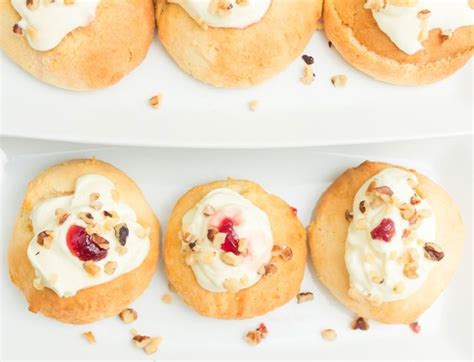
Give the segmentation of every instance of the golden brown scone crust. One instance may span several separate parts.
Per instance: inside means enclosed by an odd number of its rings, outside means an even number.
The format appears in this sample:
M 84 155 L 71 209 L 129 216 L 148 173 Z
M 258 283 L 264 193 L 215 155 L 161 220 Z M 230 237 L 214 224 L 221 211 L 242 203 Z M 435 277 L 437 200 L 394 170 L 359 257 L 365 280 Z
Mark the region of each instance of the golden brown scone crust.
M 304 273 L 306 258 L 306 231 L 288 204 L 276 196 L 269 194 L 258 185 L 249 181 L 230 179 L 226 181 L 219 181 L 196 187 L 187 192 L 177 203 L 170 218 L 165 238 L 164 251 L 166 270 L 170 283 L 182 297 L 185 303 L 189 305 L 202 315 L 223 319 L 244 319 L 264 314 L 288 302 L 298 293 Z M 291 248 L 294 254 L 290 261 L 284 261 L 279 257 L 273 257 L 271 262 L 277 266 L 277 272 L 272 276 L 264 277 L 253 286 L 235 293 L 226 292 L 222 293 L 209 292 L 201 287 L 198 283 L 191 268 L 185 264 L 184 255 L 181 251 L 181 242 L 177 235 L 181 228 L 183 215 L 212 190 L 222 187 L 229 188 L 239 193 L 265 212 L 270 220 L 275 245 L 285 245 Z
M 25 70 L 37 78 L 45 82 L 58 87 L 74 90 L 90 90 L 107 87 L 116 83 L 140 64 L 146 55 L 153 38 L 154 26 L 154 12 L 152 0 L 101 0 L 94 20 L 89 26 L 76 29 L 67 35 L 56 48 L 45 52 L 37 51 L 31 48 L 26 38 L 12 32 L 12 26 L 20 20 L 19 15 L 12 6 L 10 0 L 0 0 L 0 19 L 1 37 L 0 46 L 11 59 Z
M 40 312 L 47 316 L 64 322 L 77 324 L 88 323 L 116 315 L 142 294 L 147 287 L 156 269 L 159 251 L 159 244 L 160 226 L 158 221 L 139 188 L 126 174 L 109 164 L 95 159 L 88 160 L 72 160 L 54 166 L 44 171 L 31 181 L 19 213 L 8 252 L 9 269 L 12 282 L 23 292 L 29 304 L 29 310 L 33 312 Z M 53 291 L 47 288 L 39 291 L 32 286 L 35 275 L 34 270 L 27 256 L 27 248 L 33 236 L 30 218 L 30 211 L 41 201 L 50 198 L 73 193 L 76 179 L 80 176 L 89 173 L 94 173 L 102 175 L 114 182 L 120 194 L 120 199 L 135 210 L 138 222 L 145 227 L 150 227 L 150 253 L 139 267 L 109 282 L 78 291 L 76 295 L 68 298 L 61 298 Z
M 463 66 L 472 57 L 474 46 L 474 26 L 464 27 L 457 30 L 451 39 L 443 41 L 439 29 L 435 29 L 430 32 L 429 39 L 424 42 L 425 49 L 413 55 L 409 55 L 397 48 L 387 35 L 380 30 L 370 10 L 364 8 L 364 0 L 325 0 L 324 7 L 324 16 L 325 30 L 328 38 L 345 59 L 353 66 L 372 77 L 390 83 L 404 85 L 416 85 L 432 83 L 440 80 L 450 75 Z
M 315 218 L 309 229 L 309 240 L 312 259 L 317 274 L 322 282 L 338 300 L 355 313 L 366 318 L 377 320 L 384 323 L 410 323 L 416 321 L 423 312 L 428 309 L 440 294 L 447 286 L 459 263 L 463 248 L 464 236 L 463 224 L 459 209 L 446 191 L 423 175 L 413 170 L 419 181 L 419 186 L 432 206 L 437 221 L 436 242 L 445 253 L 445 257 L 433 267 L 421 288 L 409 297 L 403 300 L 385 303 L 379 306 L 374 306 L 366 300 L 356 301 L 348 296 L 349 284 L 349 278 L 344 259 L 346 239 L 349 223 L 345 218 L 345 210 L 352 210 L 352 204 L 356 193 L 366 180 L 388 167 L 400 167 L 384 163 L 378 163 L 366 161 L 357 167 L 349 169 L 339 176 L 331 186 L 324 193 L 317 204 Z
M 270 9 L 260 22 L 243 29 L 215 28 L 210 27 L 205 31 L 177 4 L 166 3 L 166 0 L 158 0 L 156 14 L 159 38 L 170 55 L 178 65 L 187 73 L 199 80 L 220 87 L 246 87 L 260 83 L 279 73 L 297 57 L 301 54 L 311 37 L 321 16 L 323 0 L 273 0 Z

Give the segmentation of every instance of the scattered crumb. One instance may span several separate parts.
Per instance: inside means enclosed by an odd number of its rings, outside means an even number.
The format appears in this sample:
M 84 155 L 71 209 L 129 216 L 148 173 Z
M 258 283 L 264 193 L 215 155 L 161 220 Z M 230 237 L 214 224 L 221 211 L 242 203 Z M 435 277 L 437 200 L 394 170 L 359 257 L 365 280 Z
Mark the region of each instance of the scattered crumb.
M 119 316 L 122 321 L 127 324 L 131 323 L 137 320 L 138 316 L 136 311 L 134 309 L 130 308 L 127 308 L 125 309 L 119 313 Z
M 259 105 L 259 101 L 257 100 L 254 100 L 250 101 L 248 105 L 249 105 L 250 110 L 255 111 L 257 110 Z
M 162 338 L 160 337 L 153 337 L 150 342 L 144 349 L 145 353 L 147 354 L 151 354 L 156 353 L 160 344 L 162 340 Z
M 314 296 L 312 292 L 301 292 L 297 294 L 297 303 L 299 304 L 305 302 L 310 301 L 314 299 Z
M 332 341 L 336 339 L 337 338 L 337 334 L 335 330 L 331 329 L 325 329 L 321 331 L 321 334 L 322 338 L 328 341 Z
M 366 319 L 362 317 L 359 317 L 353 321 L 351 325 L 352 329 L 354 330 L 358 329 L 360 330 L 364 330 L 364 331 L 369 329 L 369 325 L 367 320 Z
M 139 335 L 135 335 L 132 339 L 132 341 L 135 346 L 135 347 L 140 348 L 144 350 L 146 354 L 152 354 L 156 352 L 157 352 L 159 346 L 162 340 L 162 337 L 156 336 L 158 337 L 152 337 Z
M 419 334 L 421 330 L 421 326 L 417 323 L 419 322 L 414 322 L 409 324 L 410 329 L 416 334 Z
M 265 324 L 264 323 L 260 323 L 259 327 L 257 329 L 250 331 L 246 334 L 245 339 L 249 344 L 254 345 L 258 345 L 268 334 L 268 330 Z
M 341 75 L 336 75 L 331 78 L 331 81 L 335 88 L 336 87 L 341 87 L 341 88 L 346 86 L 348 80 L 347 76 L 340 74 Z
M 166 304 L 171 304 L 172 302 L 172 295 L 168 294 L 164 294 L 161 299 L 162 299 L 162 301 Z
M 300 79 L 303 84 L 308 85 L 309 85 L 314 82 L 315 78 L 315 73 L 314 73 L 312 65 L 308 64 L 305 64 L 303 72 L 303 76 Z
M 158 108 L 159 107 L 161 103 L 162 97 L 161 95 L 153 95 L 149 100 L 150 105 L 154 108 Z
M 139 334 L 137 330 L 135 328 L 131 328 L 133 329 L 130 329 L 130 333 L 134 336 Z
M 332 48 L 332 44 L 333 45 L 331 41 L 328 41 L 328 47 L 331 48 Z
M 96 343 L 96 339 L 92 331 L 87 331 L 89 332 L 85 332 L 81 335 L 91 344 L 95 344 Z

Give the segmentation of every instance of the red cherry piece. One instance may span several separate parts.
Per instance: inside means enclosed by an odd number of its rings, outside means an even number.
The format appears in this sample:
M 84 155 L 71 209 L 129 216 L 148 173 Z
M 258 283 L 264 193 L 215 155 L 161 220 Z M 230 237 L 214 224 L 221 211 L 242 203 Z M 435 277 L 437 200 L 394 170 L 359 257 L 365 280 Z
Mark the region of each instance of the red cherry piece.
M 395 229 L 395 225 L 392 219 L 385 218 L 383 219 L 382 219 L 379 225 L 374 228 L 371 232 L 371 235 L 372 239 L 377 240 L 382 240 L 386 242 L 390 242 L 396 231 Z
M 101 249 L 98 245 L 94 243 L 92 238 L 86 231 L 83 227 L 76 225 L 72 225 L 69 229 L 66 236 L 66 241 L 69 249 L 73 255 L 77 257 L 82 261 L 88 261 L 90 260 L 97 261 L 101 260 L 107 256 L 107 250 Z
M 218 231 L 221 233 L 225 233 L 226 235 L 225 241 L 221 245 L 221 249 L 226 252 L 231 252 L 236 255 L 240 255 L 240 252 L 238 251 L 239 245 L 239 239 L 234 229 L 234 222 L 229 218 L 224 218 L 218 227 Z

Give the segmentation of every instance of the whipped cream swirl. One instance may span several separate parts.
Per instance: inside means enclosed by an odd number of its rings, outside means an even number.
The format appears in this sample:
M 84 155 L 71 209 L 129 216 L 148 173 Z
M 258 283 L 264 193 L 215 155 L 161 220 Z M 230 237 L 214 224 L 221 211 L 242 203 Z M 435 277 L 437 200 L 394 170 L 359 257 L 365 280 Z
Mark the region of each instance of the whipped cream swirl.
M 148 254 L 150 243 L 147 230 L 137 223 L 137 218 L 134 210 L 129 206 L 119 201 L 119 196 L 112 181 L 102 175 L 88 174 L 80 177 L 76 180 L 75 191 L 73 195 L 57 197 L 45 200 L 36 206 L 31 213 L 31 218 L 34 235 L 27 249 L 27 255 L 36 272 L 35 286 L 44 286 L 53 290 L 59 297 L 67 297 L 75 295 L 79 290 L 107 282 L 138 267 L 144 260 Z M 75 255 L 68 244 L 68 233 L 71 227 L 75 228 L 79 226 L 85 229 L 94 225 L 99 236 L 109 242 L 107 250 L 97 249 L 96 245 L 89 245 L 106 255 L 103 259 L 93 262 L 95 266 L 100 268 L 96 275 L 91 275 L 84 267 L 85 261 Z M 123 246 L 117 238 L 114 226 L 124 224 L 128 230 L 128 236 Z M 43 242 L 39 243 L 40 234 L 46 231 L 52 236 L 52 241 L 47 244 Z M 93 222 L 84 222 L 84 214 L 90 214 Z M 82 252 L 88 252 L 87 247 Z
M 212 292 L 238 291 L 256 284 L 261 279 L 261 268 L 270 261 L 272 256 L 273 238 L 268 215 L 238 193 L 228 188 L 220 188 L 210 192 L 190 210 L 184 216 L 182 222 L 182 241 L 184 250 L 189 253 L 185 260 L 191 267 L 201 287 Z
M 56 47 L 68 33 L 79 27 L 85 27 L 89 25 L 95 17 L 97 7 L 101 0 L 11 0 L 13 6 L 22 18 L 14 27 L 20 28 L 25 35 L 31 47 L 36 50 L 41 51 L 47 51 Z
M 221 28 L 244 28 L 248 26 L 259 22 L 267 12 L 271 4 L 272 0 L 168 0 L 168 2 L 178 4 L 195 20 L 202 25 Z
M 421 196 L 422 192 L 418 187 L 418 182 L 415 175 L 399 168 L 387 168 L 366 181 L 356 194 L 353 204 L 353 217 L 346 239 L 345 260 L 350 279 L 351 293 L 368 299 L 375 304 L 404 299 L 418 290 L 425 280 L 430 269 L 434 262 L 426 256 L 425 248 L 435 242 L 436 234 L 436 221 L 431 205 Z
M 469 26 L 473 24 L 473 14 L 471 9 L 467 0 L 416 0 L 406 1 L 407 4 L 400 5 L 400 1 L 389 0 L 385 6 L 378 5 L 379 1 L 368 1 L 366 6 L 372 9 L 373 15 L 379 27 L 392 41 L 399 49 L 408 54 L 412 55 L 423 49 L 422 43 L 431 29 L 441 29 L 442 33 L 448 37 L 457 29 L 464 26 Z

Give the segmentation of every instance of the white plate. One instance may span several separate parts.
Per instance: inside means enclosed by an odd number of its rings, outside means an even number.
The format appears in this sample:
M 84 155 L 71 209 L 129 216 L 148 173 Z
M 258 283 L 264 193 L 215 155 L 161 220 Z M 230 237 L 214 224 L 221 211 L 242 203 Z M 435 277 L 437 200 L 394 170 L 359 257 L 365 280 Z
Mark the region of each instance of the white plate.
M 337 359 L 414 359 L 418 358 L 435 359 L 470 359 L 472 352 L 472 274 L 471 270 L 472 210 L 472 139 L 467 137 L 449 139 L 395 143 L 389 147 L 379 145 L 334 147 L 314 149 L 248 151 L 176 150 L 137 148 L 117 148 L 6 140 L 3 146 L 8 158 L 4 171 L 1 225 L 2 254 L 2 331 L 3 358 L 28 359 L 146 359 L 145 353 L 131 346 L 129 328 L 133 327 L 142 333 L 163 336 L 164 340 L 155 358 L 162 359 L 301 359 L 306 358 Z M 161 259 L 159 272 L 144 294 L 131 306 L 138 311 L 139 319 L 132 325 L 123 325 L 117 317 L 85 326 L 66 325 L 28 312 L 25 300 L 9 281 L 6 266 L 5 252 L 13 224 L 28 181 L 45 167 L 67 159 L 93 156 L 111 162 L 128 173 L 141 187 L 164 226 L 176 199 L 191 186 L 229 176 L 252 179 L 260 183 L 270 192 L 279 195 L 295 206 L 302 221 L 308 225 L 313 207 L 321 193 L 340 172 L 366 159 L 388 160 L 416 168 L 428 174 L 450 191 L 460 206 L 466 221 L 467 234 L 464 258 L 456 275 L 449 288 L 420 320 L 422 332 L 417 336 L 406 326 L 389 326 L 370 322 L 370 331 L 352 331 L 349 326 L 353 316 L 333 298 L 317 280 L 309 262 L 301 290 L 315 292 L 315 301 L 299 305 L 294 301 L 268 315 L 245 321 L 222 321 L 201 317 L 183 304 L 175 294 L 172 305 L 163 304 L 159 298 L 168 291 Z M 245 332 L 256 327 L 260 321 L 266 323 L 271 334 L 257 347 L 251 347 L 242 340 Z M 321 339 L 320 331 L 325 328 L 334 328 L 338 334 L 337 341 L 330 343 Z M 90 346 L 79 334 L 92 329 L 99 342 Z
M 77 93 L 54 88 L 35 80 L 10 61 L 3 53 L 0 58 L 3 75 L 2 85 L 3 117 L 1 133 L 5 135 L 62 140 L 89 143 L 186 147 L 298 147 L 302 146 L 375 142 L 444 135 L 471 133 L 472 66 L 467 66 L 450 78 L 435 85 L 420 87 L 402 87 L 389 85 L 371 79 L 345 63 L 334 48 L 329 49 L 324 34 L 317 32 L 304 53 L 314 55 L 316 80 L 310 87 L 300 83 L 304 62 L 299 58 L 281 74 L 263 85 L 247 89 L 217 89 L 194 80 L 182 72 L 170 59 L 157 41 L 153 44 L 145 61 L 136 71 L 112 88 L 91 93 Z M 349 83 L 345 89 L 335 89 L 330 82 L 331 76 L 342 73 L 348 75 Z M 163 104 L 157 111 L 148 105 L 148 99 L 157 92 L 163 95 Z M 255 99 L 260 102 L 258 112 L 250 112 L 248 102 Z

